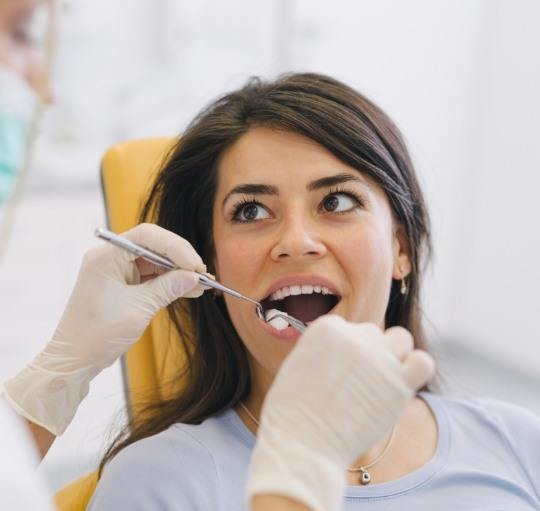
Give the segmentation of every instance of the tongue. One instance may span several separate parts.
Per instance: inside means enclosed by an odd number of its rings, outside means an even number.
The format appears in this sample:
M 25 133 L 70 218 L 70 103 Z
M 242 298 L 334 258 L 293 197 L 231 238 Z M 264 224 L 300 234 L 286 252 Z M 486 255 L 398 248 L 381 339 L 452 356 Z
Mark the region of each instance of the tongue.
M 304 322 L 309 322 L 330 311 L 335 303 L 335 298 L 330 295 L 313 294 L 309 295 L 302 295 L 290 296 L 284 299 L 279 305 L 280 305 L 279 309 L 296 318 Z

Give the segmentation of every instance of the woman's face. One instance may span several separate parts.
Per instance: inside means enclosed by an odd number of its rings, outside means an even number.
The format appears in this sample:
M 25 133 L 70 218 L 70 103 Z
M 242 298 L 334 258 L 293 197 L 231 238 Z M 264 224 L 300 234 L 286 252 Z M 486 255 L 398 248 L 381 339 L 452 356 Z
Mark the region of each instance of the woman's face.
M 259 301 L 264 301 L 265 308 L 277 308 L 307 322 L 330 311 L 352 322 L 372 322 L 384 329 L 384 319 L 389 297 L 392 278 L 399 279 L 410 270 L 404 236 L 394 223 L 387 197 L 381 188 L 371 179 L 339 160 L 324 147 L 301 135 L 259 127 L 250 130 L 225 152 L 220 162 L 218 173 L 218 184 L 213 219 L 213 230 L 216 254 L 216 274 L 221 282 Z M 230 317 L 249 354 L 254 381 L 270 383 L 282 362 L 300 335 L 291 328 L 277 330 L 261 321 L 250 304 L 225 295 L 225 300 Z

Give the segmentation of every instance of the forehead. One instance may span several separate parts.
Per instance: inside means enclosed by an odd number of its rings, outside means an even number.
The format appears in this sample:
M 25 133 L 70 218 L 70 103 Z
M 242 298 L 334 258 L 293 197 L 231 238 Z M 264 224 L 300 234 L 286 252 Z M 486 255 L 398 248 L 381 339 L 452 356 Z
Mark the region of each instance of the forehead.
M 306 183 L 319 178 L 338 173 L 349 173 L 356 176 L 361 175 L 369 185 L 376 184 L 369 177 L 344 163 L 332 154 L 328 149 L 308 138 L 296 133 L 276 130 L 264 127 L 258 127 L 250 130 L 239 139 L 223 154 L 219 165 L 218 190 L 225 193 L 227 189 L 240 183 L 269 183 L 293 186 Z

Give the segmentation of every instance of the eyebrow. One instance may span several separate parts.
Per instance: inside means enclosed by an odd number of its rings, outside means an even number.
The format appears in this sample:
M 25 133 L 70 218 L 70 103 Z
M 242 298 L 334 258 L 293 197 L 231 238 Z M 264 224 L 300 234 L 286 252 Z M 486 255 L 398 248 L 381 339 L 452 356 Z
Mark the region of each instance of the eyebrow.
M 357 176 L 347 173 L 341 173 L 335 175 L 324 177 L 311 182 L 307 185 L 306 189 L 309 191 L 315 191 L 324 188 L 326 188 L 347 182 L 357 182 L 366 186 L 369 186 L 365 179 L 359 175 Z M 235 194 L 264 195 L 279 195 L 279 190 L 277 186 L 264 184 L 247 183 L 236 186 L 229 191 L 222 202 L 222 208 L 230 197 Z

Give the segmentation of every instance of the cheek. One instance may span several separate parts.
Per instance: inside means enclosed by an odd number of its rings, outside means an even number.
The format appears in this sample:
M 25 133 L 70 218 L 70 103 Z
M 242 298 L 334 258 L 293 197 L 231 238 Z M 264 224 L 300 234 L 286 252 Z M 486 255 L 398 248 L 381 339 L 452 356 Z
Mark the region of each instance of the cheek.
M 367 321 L 380 323 L 386 310 L 391 284 L 393 264 L 392 244 L 390 235 L 373 226 L 369 228 L 365 228 L 354 236 L 350 236 L 341 243 L 334 253 L 339 254 L 338 260 L 349 282 L 350 287 L 349 291 L 351 298 L 348 302 L 348 314 L 351 320 L 358 321 Z
M 215 238 L 216 259 L 216 278 L 222 283 L 248 296 L 253 296 L 253 289 L 259 289 L 258 281 L 264 273 L 262 270 L 264 265 L 264 251 L 260 244 L 246 237 L 240 238 L 236 236 L 226 234 Z M 251 317 L 254 313 L 254 306 L 244 301 L 225 295 L 225 300 L 230 317 L 236 329 L 243 339 L 246 327 L 245 323 L 247 318 L 252 319 Z
M 389 234 L 378 229 L 377 226 L 364 227 L 360 233 L 357 232 L 355 236 L 348 236 L 340 245 L 339 251 L 340 257 L 348 272 L 366 278 L 375 278 L 383 274 L 391 275 L 393 258 L 391 238 Z
M 253 286 L 253 275 L 257 273 L 260 267 L 262 258 L 261 252 L 261 248 L 251 242 L 237 239 L 237 238 L 230 236 L 216 243 L 216 249 L 217 273 L 216 277 L 224 284 L 236 288 L 240 291 L 246 291 L 250 288 L 243 287 L 250 282 Z
M 221 242 L 216 241 L 216 259 L 219 271 L 216 276 L 221 282 L 249 295 L 255 289 L 261 289 L 261 284 L 258 280 L 264 273 L 265 252 L 261 241 L 240 240 L 231 236 Z M 252 305 L 241 300 L 225 295 L 224 298 L 230 318 L 239 336 L 247 349 L 249 358 L 256 373 L 261 371 L 267 375 L 275 375 L 292 347 L 285 343 L 275 344 L 262 341 L 253 323 L 254 310 Z

